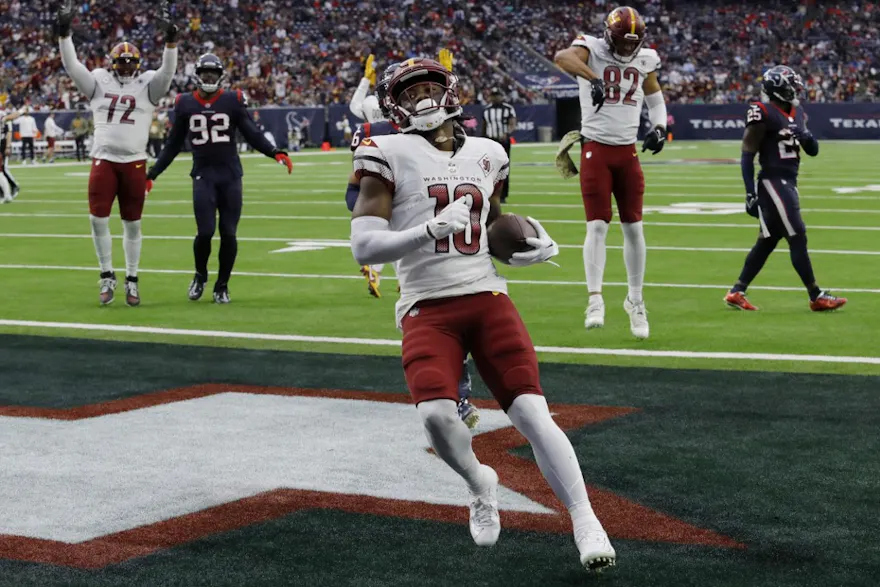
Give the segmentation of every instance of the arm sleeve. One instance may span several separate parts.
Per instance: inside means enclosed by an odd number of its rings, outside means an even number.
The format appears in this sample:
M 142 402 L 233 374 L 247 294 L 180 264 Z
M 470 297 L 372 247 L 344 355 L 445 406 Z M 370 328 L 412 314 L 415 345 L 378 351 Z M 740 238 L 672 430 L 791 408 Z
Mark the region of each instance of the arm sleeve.
M 751 153 L 743 151 L 741 155 L 741 170 L 746 192 L 748 194 L 755 194 L 755 171 L 754 160 L 756 153 Z
M 428 234 L 427 223 L 423 223 L 403 231 L 392 231 L 388 220 L 374 216 L 364 216 L 351 219 L 351 245 L 353 255 L 358 264 L 365 265 L 395 262 L 425 244 L 435 240 Z
M 802 130 L 798 135 L 798 139 L 805 153 L 809 156 L 814 157 L 818 155 L 819 149 L 819 142 L 812 133 L 806 130 Z
M 78 61 L 71 36 L 60 38 L 59 46 L 63 65 L 65 69 L 70 76 L 79 91 L 91 100 L 94 96 L 97 86 L 97 82 L 92 74 L 82 63 Z
M 363 110 L 363 103 L 368 94 L 370 86 L 370 80 L 366 78 L 362 78 L 350 102 L 349 107 L 352 114 L 360 119 L 366 120 L 365 114 Z
M 237 126 L 247 142 L 256 149 L 268 157 L 274 157 L 276 149 L 266 138 L 258 128 L 247 109 L 244 103 L 240 102 L 238 109 Z
M 648 115 L 653 128 L 660 127 L 666 127 L 667 121 L 667 111 L 662 91 L 645 96 L 645 101 L 648 108 Z
M 509 178 L 509 159 L 505 151 L 499 145 L 497 157 L 497 163 L 498 169 L 493 186 L 493 190 L 499 188 L 497 187 Z
M 166 47 L 164 50 L 162 64 L 150 81 L 148 88 L 150 101 L 156 106 L 160 99 L 169 92 L 173 77 L 177 70 L 178 52 L 177 47 L 171 48 Z
M 175 120 L 168 139 L 158 157 L 156 162 L 150 169 L 148 175 L 148 179 L 156 179 L 172 162 L 182 149 L 188 130 L 189 115 L 175 111 Z

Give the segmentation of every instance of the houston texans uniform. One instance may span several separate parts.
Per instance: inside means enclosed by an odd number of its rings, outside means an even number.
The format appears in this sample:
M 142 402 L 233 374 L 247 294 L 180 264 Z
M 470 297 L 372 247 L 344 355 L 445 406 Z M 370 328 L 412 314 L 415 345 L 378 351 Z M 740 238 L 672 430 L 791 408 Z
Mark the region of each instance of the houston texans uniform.
M 240 90 L 226 91 L 221 89 L 205 100 L 196 92 L 179 95 L 174 107 L 175 119 L 168 141 L 147 176 L 154 180 L 165 170 L 183 147 L 185 139 L 189 136 L 192 146 L 193 164 L 192 168 L 194 209 L 199 235 L 214 235 L 217 211 L 220 211 L 220 234 L 235 234 L 242 207 L 242 168 L 234 138 L 236 130 L 240 131 L 248 142 L 268 157 L 273 157 L 276 148 L 260 133 L 247 110 L 247 98 Z
M 759 158 L 760 170 L 758 174 L 757 191 L 761 231 L 764 236 L 776 236 L 784 238 L 805 233 L 806 229 L 800 213 L 797 185 L 801 145 L 795 133 L 798 121 L 796 108 L 792 107 L 788 113 L 772 103 L 753 103 L 747 113 L 747 126 L 764 123 L 766 131 L 759 148 Z

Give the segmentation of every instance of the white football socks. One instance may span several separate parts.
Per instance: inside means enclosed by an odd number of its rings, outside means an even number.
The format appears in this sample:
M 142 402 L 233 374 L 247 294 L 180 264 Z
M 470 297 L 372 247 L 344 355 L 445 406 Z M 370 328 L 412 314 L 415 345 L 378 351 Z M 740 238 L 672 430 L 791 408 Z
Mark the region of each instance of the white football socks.
M 11 187 L 7 179 L 4 174 L 0 170 L 0 199 L 5 200 L 11 200 Z
M 129 221 L 123 220 L 123 247 L 126 265 L 126 276 L 137 277 L 142 245 L 141 220 Z
M 439 399 L 419 403 L 417 409 L 422 419 L 426 436 L 435 453 L 465 480 L 471 493 L 476 494 L 482 493 L 486 488 L 484 472 L 472 449 L 470 431 L 458 416 L 456 401 Z
M 623 250 L 628 282 L 628 296 L 631 302 L 638 303 L 642 301 L 642 293 L 646 262 L 646 246 L 643 229 L 643 221 L 632 223 L 622 223 L 624 242 Z
M 519 432 L 523 434 L 532 447 L 538 467 L 556 495 L 568 509 L 572 519 L 575 533 L 584 528 L 601 529 L 601 525 L 596 517 L 589 500 L 582 472 L 574 450 L 568 438 L 552 418 L 546 400 L 543 396 L 532 394 L 522 394 L 515 399 L 508 411 L 508 416 Z
M 109 217 L 100 218 L 90 214 L 91 230 L 94 244 L 101 272 L 112 272 L 112 240 L 109 227 Z
M 606 237 L 608 230 L 608 223 L 602 220 L 588 221 L 583 251 L 583 258 L 588 292 L 597 294 L 601 294 L 606 260 Z

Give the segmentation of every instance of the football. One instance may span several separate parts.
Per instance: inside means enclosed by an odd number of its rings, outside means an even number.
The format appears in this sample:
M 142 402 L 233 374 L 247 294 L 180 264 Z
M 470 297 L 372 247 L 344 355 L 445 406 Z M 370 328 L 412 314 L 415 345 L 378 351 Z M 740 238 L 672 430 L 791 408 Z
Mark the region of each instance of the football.
M 528 250 L 532 248 L 526 243 L 526 239 L 538 236 L 536 230 L 524 217 L 511 213 L 506 213 L 497 218 L 488 228 L 488 238 L 490 254 L 503 263 L 509 264 L 511 258 L 514 253 Z

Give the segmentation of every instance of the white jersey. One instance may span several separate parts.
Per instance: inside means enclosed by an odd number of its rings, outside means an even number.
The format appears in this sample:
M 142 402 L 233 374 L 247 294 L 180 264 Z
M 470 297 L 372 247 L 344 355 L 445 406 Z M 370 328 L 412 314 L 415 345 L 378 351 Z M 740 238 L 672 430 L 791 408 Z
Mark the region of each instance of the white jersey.
M 472 195 L 471 224 L 464 232 L 428 243 L 399 260 L 396 267 L 401 295 L 395 308 L 398 326 L 408 310 L 420 300 L 461 296 L 489 291 L 507 293 L 506 280 L 498 274 L 489 254 L 486 224 L 490 208 L 489 200 L 496 185 L 508 178 L 509 160 L 501 144 L 485 138 L 468 137 L 457 153 L 440 151 L 418 134 L 395 134 L 363 139 L 354 154 L 354 167 L 356 174 L 380 177 L 394 194 L 390 230 L 401 231 L 426 223 L 454 200 L 468 195 Z
M 598 113 L 592 103 L 590 82 L 585 79 L 578 77 L 580 103 L 582 114 L 581 134 L 587 139 L 610 145 L 627 145 L 636 143 L 644 98 L 643 84 L 648 75 L 660 68 L 660 60 L 656 50 L 645 48 L 640 49 L 636 57 L 630 62 L 623 62 L 614 57 L 607 43 L 602 39 L 586 35 L 580 35 L 573 41 L 572 46 L 581 47 L 589 50 L 588 66 L 604 81 L 606 92 L 606 100 Z
M 146 148 L 149 136 L 149 128 L 156 105 L 168 91 L 177 66 L 177 48 L 165 47 L 161 67 L 157 70 L 146 71 L 125 84 L 120 83 L 112 73 L 105 69 L 97 69 L 90 71 L 78 61 L 71 37 L 63 37 L 59 42 L 63 65 L 80 92 L 89 97 L 94 123 L 94 135 L 90 157 L 121 163 L 125 163 L 147 159 Z
M 93 114 L 94 126 L 94 135 L 90 157 L 123 163 L 147 159 L 146 148 L 149 137 L 149 128 L 155 106 L 149 98 L 149 83 L 157 72 L 153 71 L 144 72 L 125 84 L 120 83 L 114 75 L 105 69 L 96 69 L 91 72 L 96 82 L 96 90 L 90 101 L 90 108 Z

